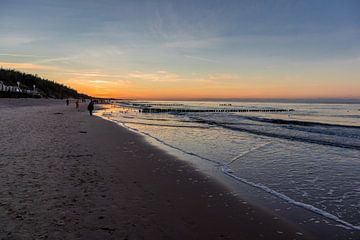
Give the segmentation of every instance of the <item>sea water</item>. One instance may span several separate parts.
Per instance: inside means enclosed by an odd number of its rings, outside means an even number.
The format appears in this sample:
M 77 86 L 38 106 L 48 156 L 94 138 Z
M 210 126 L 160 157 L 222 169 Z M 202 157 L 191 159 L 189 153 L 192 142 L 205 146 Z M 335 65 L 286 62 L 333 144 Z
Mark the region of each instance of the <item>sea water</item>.
M 118 102 L 115 109 L 101 112 L 104 116 L 131 129 L 151 137 L 162 143 L 186 154 L 197 157 L 214 165 L 224 174 L 231 177 L 235 181 L 240 181 L 253 187 L 258 188 L 290 203 L 321 215 L 355 231 L 360 230 L 360 104 L 318 104 L 223 102 L 161 102 Z M 290 112 L 187 112 L 143 113 L 138 110 L 145 107 L 188 109 L 294 109 Z

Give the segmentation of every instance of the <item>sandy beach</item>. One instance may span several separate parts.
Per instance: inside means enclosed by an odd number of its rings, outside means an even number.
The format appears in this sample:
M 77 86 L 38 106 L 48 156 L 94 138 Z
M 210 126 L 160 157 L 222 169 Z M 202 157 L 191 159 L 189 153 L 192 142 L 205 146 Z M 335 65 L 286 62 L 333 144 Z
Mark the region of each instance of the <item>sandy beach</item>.
M 0 225 L 0 239 L 313 239 L 303 231 L 268 213 L 258 209 L 234 196 L 222 185 L 200 173 L 186 163 L 148 144 L 142 137 L 115 124 L 94 116 L 90 117 L 82 104 L 79 112 L 73 103 L 65 107 L 65 101 L 24 99 L 0 99 Z

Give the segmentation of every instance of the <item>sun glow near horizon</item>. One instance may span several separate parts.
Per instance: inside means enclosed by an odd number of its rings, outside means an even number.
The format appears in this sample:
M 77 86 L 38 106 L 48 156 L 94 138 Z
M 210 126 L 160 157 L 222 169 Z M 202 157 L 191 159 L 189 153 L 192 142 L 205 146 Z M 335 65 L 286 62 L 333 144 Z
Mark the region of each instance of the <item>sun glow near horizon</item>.
M 71 87 L 82 93 L 96 97 L 134 99 L 193 99 L 212 98 L 217 99 L 256 98 L 285 98 L 289 99 L 308 98 L 359 98 L 359 85 L 356 78 L 345 85 L 341 82 L 337 81 L 337 76 L 324 76 L 330 84 L 322 85 L 308 76 L 301 77 L 297 75 L 293 77 L 288 75 L 282 76 L 276 75 L 259 76 L 255 75 L 245 76 L 224 73 L 203 75 L 193 75 L 181 77 L 174 73 L 170 73 L 163 70 L 150 73 L 143 73 L 138 71 L 125 74 L 114 74 L 95 72 L 80 72 L 55 69 L 48 67 L 35 66 L 31 64 L 6 64 L 0 63 L 5 68 L 11 68 L 39 75 L 41 77 L 56 81 Z

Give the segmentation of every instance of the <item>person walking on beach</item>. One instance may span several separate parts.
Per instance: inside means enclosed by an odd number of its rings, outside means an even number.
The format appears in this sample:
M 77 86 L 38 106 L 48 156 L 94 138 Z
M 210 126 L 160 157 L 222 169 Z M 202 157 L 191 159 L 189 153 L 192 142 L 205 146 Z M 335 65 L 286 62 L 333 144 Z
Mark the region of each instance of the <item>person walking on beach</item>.
M 79 109 L 79 100 L 76 100 L 75 105 L 76 103 L 76 109 Z
M 91 117 L 92 115 L 92 113 L 94 109 L 94 102 L 92 99 L 88 105 L 88 110 Z
M 69 103 L 69 99 L 66 100 L 66 104 L 68 107 Z

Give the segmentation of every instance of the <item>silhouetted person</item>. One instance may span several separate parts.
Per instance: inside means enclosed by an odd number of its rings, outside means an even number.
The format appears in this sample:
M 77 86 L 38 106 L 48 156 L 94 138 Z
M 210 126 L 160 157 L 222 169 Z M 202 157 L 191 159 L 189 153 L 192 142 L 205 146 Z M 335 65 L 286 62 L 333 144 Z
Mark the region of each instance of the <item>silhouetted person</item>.
M 76 100 L 75 105 L 76 103 L 76 109 L 79 109 L 79 100 Z
M 92 115 L 92 113 L 94 109 L 94 102 L 92 99 L 88 105 L 88 110 L 91 117 Z
M 68 107 L 69 103 L 69 99 L 66 100 L 66 104 Z

